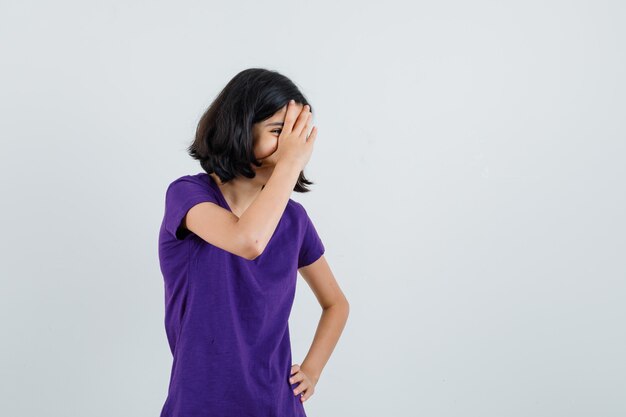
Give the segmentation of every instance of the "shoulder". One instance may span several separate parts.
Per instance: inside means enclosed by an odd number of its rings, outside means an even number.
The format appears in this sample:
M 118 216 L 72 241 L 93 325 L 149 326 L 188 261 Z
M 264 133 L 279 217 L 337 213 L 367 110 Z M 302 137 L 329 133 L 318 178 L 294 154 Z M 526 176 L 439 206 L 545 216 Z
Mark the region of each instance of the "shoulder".
M 209 174 L 203 175 L 201 172 L 197 174 L 192 174 L 184 175 L 174 179 L 169 183 L 167 188 L 168 190 L 174 186 L 179 184 L 183 184 L 187 185 L 190 184 L 194 184 L 199 186 L 206 185 L 208 189 L 209 183 L 205 181 L 204 177 Z
M 166 194 L 171 194 L 195 192 L 214 194 L 214 191 L 210 183 L 210 179 L 208 174 L 202 173 L 190 174 L 181 176 L 171 181 L 166 188 Z
M 198 201 L 206 201 L 217 202 L 219 199 L 215 191 L 209 181 L 208 174 L 201 174 L 184 175 L 176 178 L 169 183 L 165 192 L 166 205 L 184 205 Z
M 303 218 L 307 217 L 307 213 L 306 210 L 302 204 L 290 198 L 287 205 L 287 209 L 289 210 L 299 218 Z
M 304 205 L 301 203 L 294 200 L 290 199 L 287 207 L 291 218 L 293 219 L 300 229 L 304 231 L 310 228 L 309 224 L 312 223 L 312 220 Z

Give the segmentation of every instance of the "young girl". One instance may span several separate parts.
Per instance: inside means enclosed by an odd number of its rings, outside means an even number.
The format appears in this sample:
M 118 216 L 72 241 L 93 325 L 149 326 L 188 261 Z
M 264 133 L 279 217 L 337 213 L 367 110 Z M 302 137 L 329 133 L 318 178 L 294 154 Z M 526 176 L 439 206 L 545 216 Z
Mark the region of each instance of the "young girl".
M 349 306 L 324 257 L 325 247 L 304 207 L 290 198 L 291 192 L 308 192 L 309 182 L 302 171 L 310 158 L 317 133 L 316 126 L 311 129 L 312 113 L 306 99 L 289 79 L 274 71 L 252 68 L 237 74 L 224 88 L 200 120 L 194 141 L 188 149 L 191 156 L 199 161 L 205 172 L 183 176 L 171 182 L 166 192 L 164 216 L 159 235 L 159 258 L 165 286 L 165 327 L 173 358 L 167 398 L 160 417 L 306 417 L 303 402 L 310 398 L 346 323 Z M 288 321 L 295 293 L 297 272 L 307 281 L 323 310 L 311 347 L 301 364 L 292 364 Z

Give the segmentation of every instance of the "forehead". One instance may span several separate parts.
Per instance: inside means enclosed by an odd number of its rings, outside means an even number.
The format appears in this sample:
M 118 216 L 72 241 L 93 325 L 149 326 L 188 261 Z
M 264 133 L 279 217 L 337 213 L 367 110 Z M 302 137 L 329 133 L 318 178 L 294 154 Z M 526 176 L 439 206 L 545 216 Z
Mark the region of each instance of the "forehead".
M 275 121 L 276 120 L 284 120 L 287 110 L 287 105 L 285 105 L 272 116 L 269 120 Z M 295 107 L 299 110 L 301 110 L 302 109 L 304 105 L 300 103 L 295 103 Z

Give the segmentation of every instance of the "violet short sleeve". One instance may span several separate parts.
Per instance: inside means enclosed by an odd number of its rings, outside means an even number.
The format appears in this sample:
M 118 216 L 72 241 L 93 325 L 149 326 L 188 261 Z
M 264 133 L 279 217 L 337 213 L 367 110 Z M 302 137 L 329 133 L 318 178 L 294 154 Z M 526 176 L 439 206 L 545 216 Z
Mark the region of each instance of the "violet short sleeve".
M 308 265 L 319 259 L 325 253 L 325 248 L 321 239 L 312 221 L 304 209 L 305 227 L 304 236 L 300 247 L 298 259 L 298 269 Z
M 202 202 L 212 202 L 218 204 L 217 199 L 213 191 L 206 185 L 199 183 L 197 179 L 189 178 L 188 176 L 179 178 L 170 184 L 166 192 L 164 222 L 165 230 L 178 240 L 183 240 L 191 233 L 186 229 L 180 227 L 183 219 L 191 207 Z

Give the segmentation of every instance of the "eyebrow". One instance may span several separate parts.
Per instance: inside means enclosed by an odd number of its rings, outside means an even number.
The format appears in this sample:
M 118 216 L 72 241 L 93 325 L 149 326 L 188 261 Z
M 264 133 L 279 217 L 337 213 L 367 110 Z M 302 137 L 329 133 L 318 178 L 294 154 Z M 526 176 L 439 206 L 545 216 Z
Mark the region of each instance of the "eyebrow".
M 274 122 L 272 123 L 267 123 L 266 126 L 272 126 L 276 125 L 279 126 L 283 126 L 284 124 L 284 122 Z

